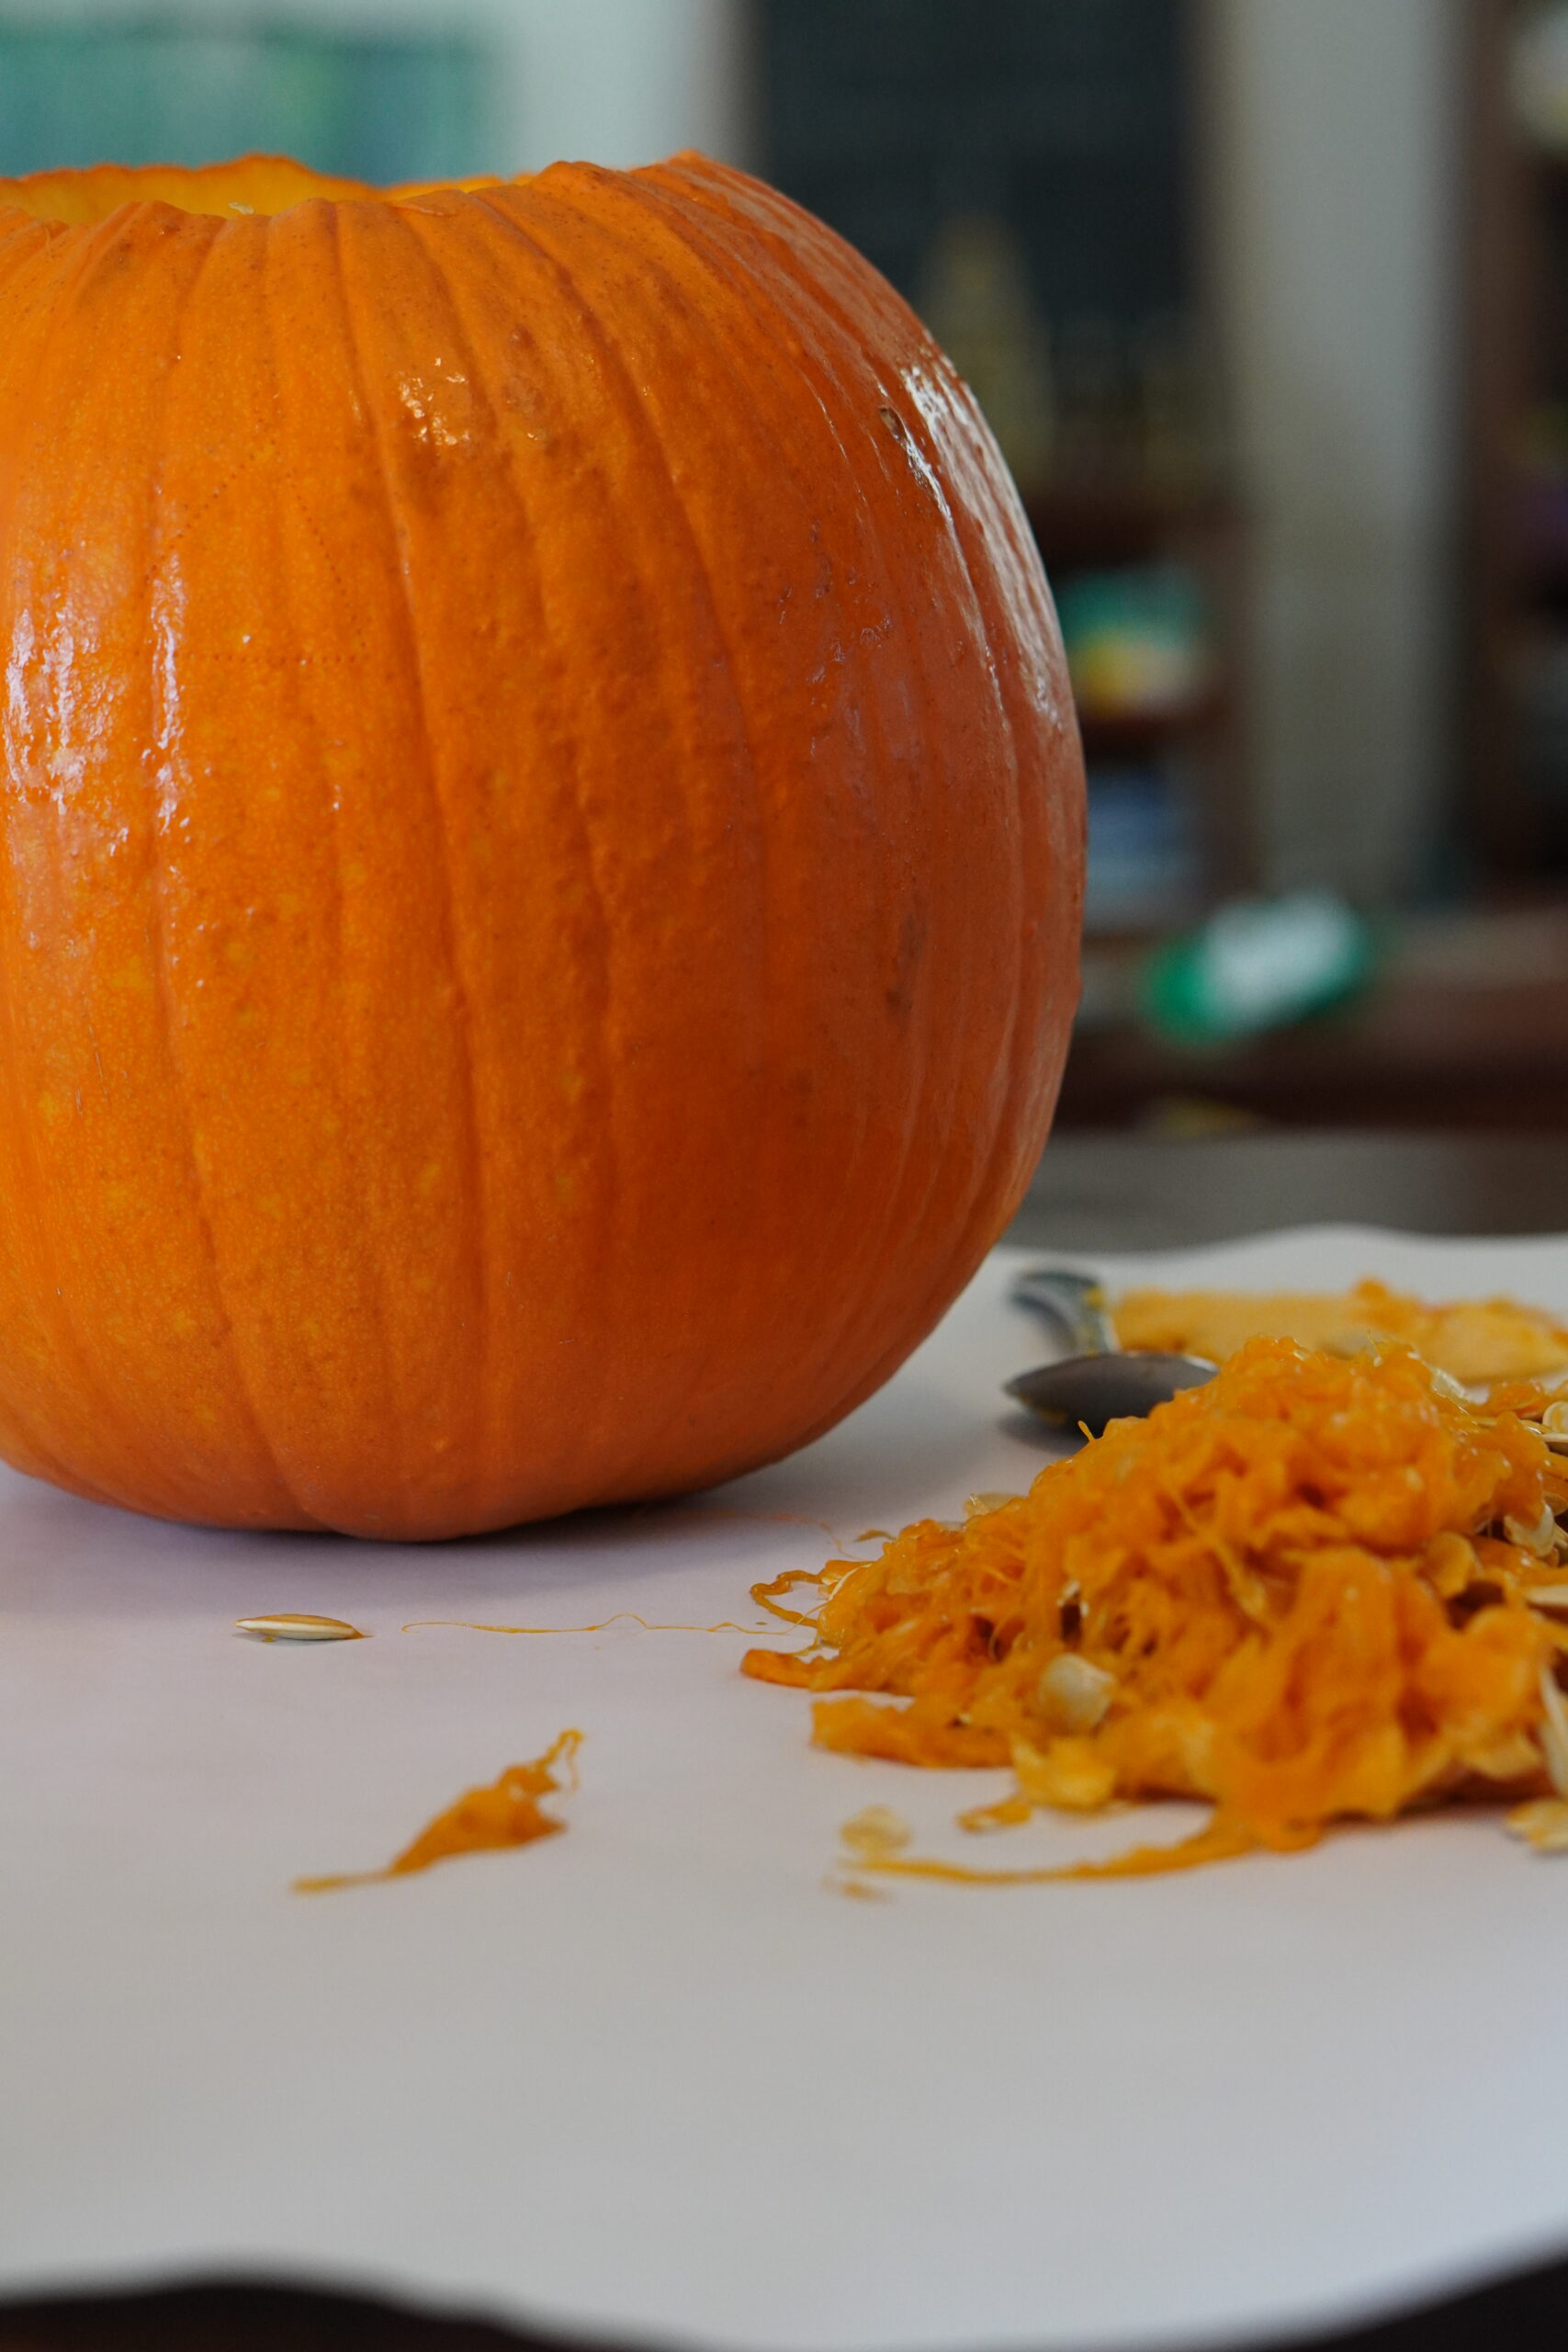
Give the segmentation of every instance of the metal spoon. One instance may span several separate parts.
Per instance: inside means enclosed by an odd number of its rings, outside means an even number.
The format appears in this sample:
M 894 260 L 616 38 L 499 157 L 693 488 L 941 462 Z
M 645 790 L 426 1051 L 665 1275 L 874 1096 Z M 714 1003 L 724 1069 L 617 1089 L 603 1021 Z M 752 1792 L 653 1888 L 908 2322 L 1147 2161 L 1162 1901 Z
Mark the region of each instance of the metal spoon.
M 1063 1270 L 1043 1267 L 1027 1270 L 1013 1285 L 1013 1300 L 1044 1313 L 1064 1332 L 1070 1352 L 1055 1362 L 1022 1374 L 1006 1383 L 1004 1391 L 1045 1420 L 1069 1428 L 1081 1426 L 1097 1437 L 1112 1419 L 1143 1416 L 1183 1388 L 1202 1385 L 1216 1374 L 1217 1364 L 1196 1356 L 1149 1351 L 1123 1351 L 1118 1342 L 1102 1286 L 1094 1279 Z

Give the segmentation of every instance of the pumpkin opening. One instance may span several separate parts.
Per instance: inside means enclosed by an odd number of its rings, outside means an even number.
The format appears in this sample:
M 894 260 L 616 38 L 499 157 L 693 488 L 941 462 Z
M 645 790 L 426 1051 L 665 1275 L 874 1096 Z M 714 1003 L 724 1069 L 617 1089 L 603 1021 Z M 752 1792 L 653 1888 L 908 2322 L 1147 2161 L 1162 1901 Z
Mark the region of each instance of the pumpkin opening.
M 493 175 L 382 189 L 354 180 L 325 175 L 287 157 L 251 155 L 231 161 L 188 168 L 156 165 L 134 167 L 109 164 L 0 180 L 0 212 L 17 209 L 35 219 L 73 226 L 102 221 L 129 202 L 162 202 L 187 213 L 229 220 L 249 216 L 272 217 L 310 198 L 333 201 L 396 201 L 447 186 L 465 188 L 494 185 Z

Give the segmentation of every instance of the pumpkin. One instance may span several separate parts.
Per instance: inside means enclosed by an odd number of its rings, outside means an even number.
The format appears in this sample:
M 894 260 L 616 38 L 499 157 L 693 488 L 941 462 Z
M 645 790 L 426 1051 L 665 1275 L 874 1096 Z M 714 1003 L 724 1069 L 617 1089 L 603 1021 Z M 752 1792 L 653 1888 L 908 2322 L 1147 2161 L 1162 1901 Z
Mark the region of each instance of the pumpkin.
M 898 297 L 826 228 L 756 181 L 691 154 L 635 173 L 560 164 L 527 180 L 377 192 L 264 158 L 191 173 L 107 169 L 0 183 L 0 652 L 4 658 L 4 839 L 0 863 L 0 1446 L 13 1464 L 80 1494 L 183 1521 L 428 1539 L 719 1482 L 822 1432 L 887 1377 L 963 1285 L 1017 1204 L 1047 1132 L 1077 993 L 1083 775 L 1052 606 L 1021 511 L 969 394 Z

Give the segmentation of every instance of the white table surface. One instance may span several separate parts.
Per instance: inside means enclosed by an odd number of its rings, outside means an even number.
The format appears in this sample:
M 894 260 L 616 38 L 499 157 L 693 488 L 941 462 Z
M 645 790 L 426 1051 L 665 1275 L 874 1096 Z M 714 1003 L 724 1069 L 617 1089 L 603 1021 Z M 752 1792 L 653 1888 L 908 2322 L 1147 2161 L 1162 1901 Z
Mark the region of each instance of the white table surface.
M 859 1529 L 959 1510 L 970 1490 L 1026 1484 L 1045 1447 L 1009 1419 L 997 1384 L 1045 1351 L 1004 1289 L 1022 1253 L 1002 1251 L 890 1387 L 817 1447 L 695 1502 L 417 1549 L 169 1529 L 0 1476 L 0 2292 L 81 2290 L 222 2270 L 371 2289 L 545 2325 L 631 2338 L 831 2352 L 1183 2343 L 1330 2324 L 1568 2245 L 1568 2018 L 1556 1982 L 1568 1935 L 1568 1864 L 1531 1857 L 1484 1815 L 1432 1818 L 1167 1880 L 992 1890 L 902 1883 L 886 1902 L 852 1902 L 829 1885 L 840 1822 L 873 1801 L 909 1816 L 923 1850 L 976 1854 L 952 1820 L 1005 1776 L 919 1773 L 812 1752 L 806 1697 L 742 1679 L 740 1634 L 606 1630 L 533 1638 L 400 1626 L 428 1617 L 575 1626 L 626 1610 L 689 1624 L 741 1619 L 753 1579 L 820 1561 Z M 1568 1240 L 1463 1243 L 1333 1229 L 1100 1265 L 1111 1278 L 1337 1286 L 1366 1272 L 1448 1296 L 1503 1288 L 1568 1312 Z M 458 1791 L 540 1749 L 568 1723 L 587 1734 L 566 1837 L 323 1899 L 290 1894 L 294 1875 L 383 1861 Z M 1100 1823 L 1039 1822 L 984 1849 L 986 1860 L 1048 1861 L 1184 1831 L 1196 1815 L 1169 1806 Z M 375 1638 L 308 1649 L 244 1642 L 230 1621 L 263 1608 L 345 1615 Z

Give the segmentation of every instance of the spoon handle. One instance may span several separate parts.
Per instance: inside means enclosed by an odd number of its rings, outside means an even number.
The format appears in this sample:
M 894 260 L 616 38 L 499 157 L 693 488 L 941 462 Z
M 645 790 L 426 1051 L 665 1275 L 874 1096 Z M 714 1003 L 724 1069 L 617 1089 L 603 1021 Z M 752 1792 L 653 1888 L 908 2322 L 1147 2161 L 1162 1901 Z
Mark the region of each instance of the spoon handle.
M 1103 1288 L 1099 1280 L 1066 1270 L 1048 1267 L 1027 1268 L 1015 1281 L 1011 1294 L 1015 1302 L 1043 1312 L 1062 1329 L 1073 1355 L 1094 1355 L 1116 1352 L 1120 1349 Z

